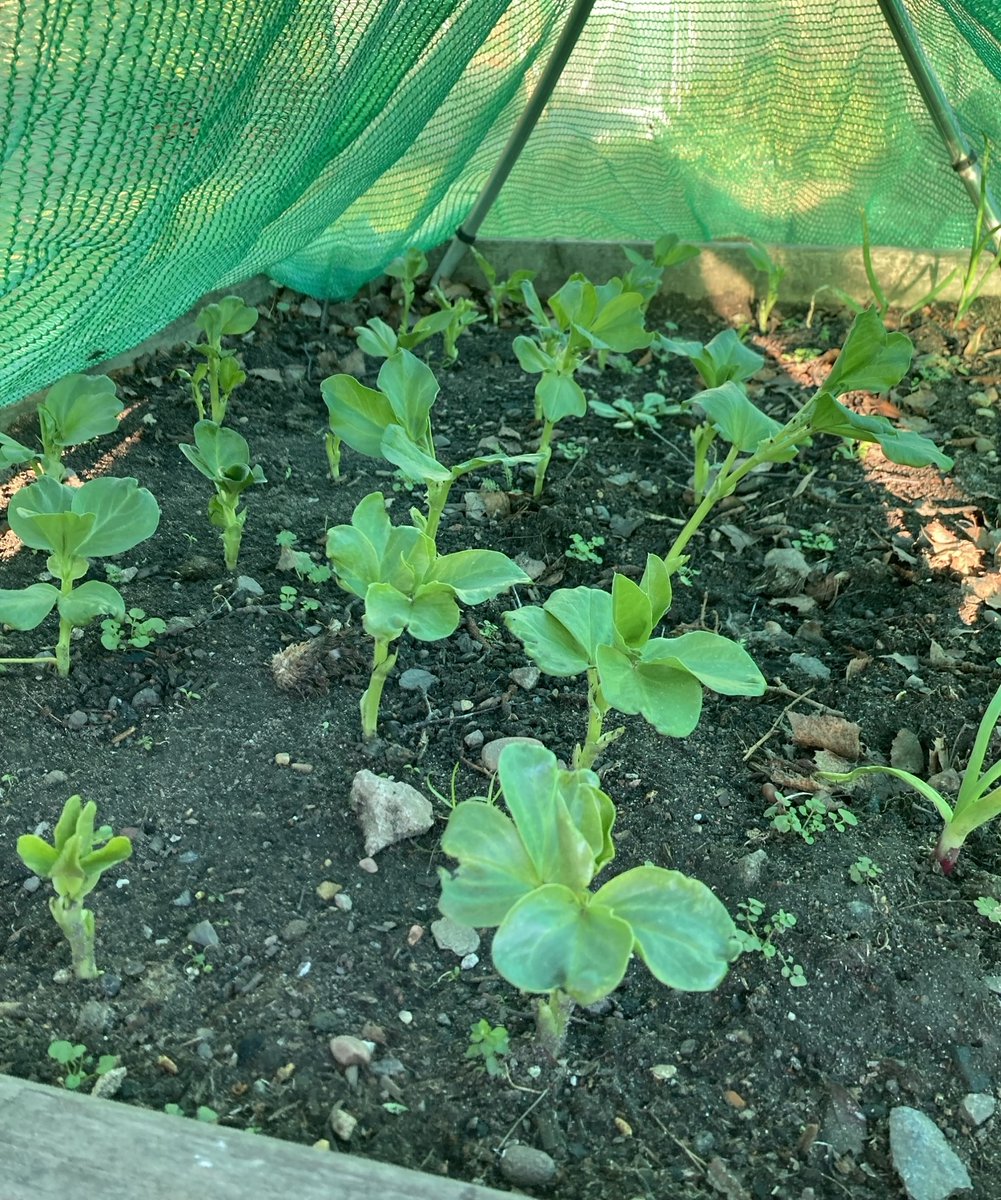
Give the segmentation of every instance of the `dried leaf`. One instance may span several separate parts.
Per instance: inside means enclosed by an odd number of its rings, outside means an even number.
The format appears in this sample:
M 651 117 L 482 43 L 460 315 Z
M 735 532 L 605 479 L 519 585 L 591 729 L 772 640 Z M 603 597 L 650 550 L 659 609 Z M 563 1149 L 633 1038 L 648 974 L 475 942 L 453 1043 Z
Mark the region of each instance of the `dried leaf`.
M 845 680 L 850 680 L 867 669 L 872 664 L 872 657 L 863 654 L 852 658 L 846 666 L 845 675 Z
M 254 377 L 259 378 L 272 383 L 279 384 L 283 384 L 283 376 L 280 370 L 272 368 L 251 368 L 249 374 Z
M 893 739 L 890 755 L 890 762 L 893 767 L 908 771 L 913 774 L 920 775 L 924 768 L 924 755 L 919 738 L 913 731 L 907 728 L 901 728 Z
M 820 714 L 803 714 L 791 711 L 787 715 L 796 745 L 831 751 L 852 762 L 856 761 L 860 754 L 859 734 L 861 729 L 857 724 L 836 716 Z

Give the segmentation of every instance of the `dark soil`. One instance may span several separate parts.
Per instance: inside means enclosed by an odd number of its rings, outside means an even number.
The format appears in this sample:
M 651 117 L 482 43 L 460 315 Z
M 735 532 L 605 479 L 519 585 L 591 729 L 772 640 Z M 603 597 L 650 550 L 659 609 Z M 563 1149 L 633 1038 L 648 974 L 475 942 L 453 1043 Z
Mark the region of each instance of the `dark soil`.
M 949 880 L 929 860 L 940 821 L 917 796 L 885 783 L 847 797 L 859 824 L 806 841 L 770 827 L 770 796 L 812 790 L 818 748 L 795 744 L 787 712 L 859 723 L 865 758 L 886 762 L 901 729 L 917 736 L 924 772 L 964 766 L 979 718 L 998 684 L 997 465 L 998 321 L 953 328 L 944 310 L 912 320 L 917 365 L 892 399 L 855 398 L 872 410 L 900 414 L 958 458 L 953 475 L 894 467 L 877 452 L 848 458 L 827 438 L 794 462 L 755 476 L 693 543 L 690 586 L 677 588 L 671 625 L 715 629 L 744 640 L 772 686 L 761 700 L 707 698 L 700 728 L 685 741 L 662 739 L 636 718 L 599 764 L 617 807 L 618 867 L 652 861 L 699 877 L 735 912 L 751 896 L 798 922 L 776 939 L 780 956 L 744 955 L 712 994 L 671 993 L 634 964 L 610 1001 L 573 1016 L 564 1071 L 533 1072 L 531 1002 L 493 973 L 486 933 L 473 967 L 433 941 L 445 803 L 431 832 L 379 853 L 376 874 L 362 869 L 363 841 L 348 799 L 354 774 L 364 767 L 448 794 L 454 766 L 459 799 L 487 788 L 474 738 L 531 734 L 568 758 L 586 723 L 583 682 L 545 679 L 526 691 L 509 674 L 527 662 L 500 619 L 511 598 L 475 609 L 454 637 L 428 647 L 405 639 L 383 701 L 379 743 L 360 745 L 357 704 L 369 665 L 359 606 L 331 583 L 316 586 L 277 570 L 276 534 L 289 529 L 321 561 L 324 532 L 373 487 L 394 494 L 394 474 L 345 450 L 343 479 L 327 480 L 319 379 L 360 365 L 348 327 L 388 305 L 382 296 L 306 318 L 289 295 L 267 308 L 241 355 L 250 374 L 229 420 L 246 435 L 270 482 L 252 493 L 239 571 L 263 589 L 250 595 L 223 571 L 220 545 L 206 518 L 207 486 L 177 450 L 192 426 L 191 402 L 171 374 L 183 353 L 144 360 L 119 379 L 125 440 L 88 447 L 70 458 L 82 478 L 104 471 L 133 475 L 159 497 L 160 532 L 117 563 L 139 571 L 123 589 L 127 603 L 176 623 L 148 649 L 108 652 L 91 626 L 75 644 L 70 678 L 13 666 L 0 689 L 3 855 L 0 868 L 8 931 L 0 962 L 0 1071 L 52 1083 L 61 1075 L 46 1053 L 52 1039 L 74 1037 L 128 1067 L 119 1099 L 153 1108 L 209 1106 L 231 1125 L 501 1187 L 497 1149 L 514 1138 L 549 1152 L 559 1167 L 549 1194 L 568 1200 L 717 1195 L 839 1200 L 899 1194 L 888 1146 L 888 1111 L 906 1103 L 934 1117 L 971 1170 L 977 1198 L 1001 1195 L 1001 1154 L 990 1123 L 973 1129 L 959 1110 L 966 1093 L 992 1093 L 1001 1080 L 999 929 L 976 911 L 975 898 L 1001 895 L 997 828 L 972 836 Z M 665 419 L 662 438 L 638 437 L 594 415 L 564 424 L 541 506 L 495 471 L 511 509 L 492 521 L 468 518 L 459 484 L 439 542 L 445 551 L 478 544 L 541 561 L 545 568 L 527 603 L 558 586 L 608 582 L 612 569 L 639 572 L 648 551 L 663 551 L 690 509 L 688 429 Z M 103 978 L 92 984 L 66 980 L 67 949 L 13 849 L 17 834 L 51 824 L 72 792 L 97 801 L 100 819 L 133 837 L 134 858 L 105 877 L 93 898 Z M 510 352 L 514 329 L 482 326 L 461 339 L 462 365 L 444 372 L 434 418 L 445 461 L 458 461 L 491 436 L 513 451 L 532 448 L 532 384 Z M 848 324 L 827 317 L 808 328 L 795 319 L 754 343 L 770 358 L 756 399 L 785 417 L 827 369 Z M 586 381 L 595 396 L 690 395 L 695 378 L 679 359 L 664 367 L 637 356 Z M 340 621 L 332 676 L 291 694 L 275 687 L 270 657 Z M 471 1025 L 483 1018 L 511 1033 L 506 1076 L 489 1077 L 464 1057 Z M 332 1062 L 327 1041 L 340 1033 L 376 1041 L 375 1065 L 352 1086 Z M 766 552 L 801 542 L 813 574 L 789 594 L 763 571 Z M 8 532 L 0 540 L 8 589 L 35 581 L 44 565 Z M 712 313 L 670 311 L 682 337 L 706 337 L 722 324 Z M 3 654 L 32 655 L 54 634 L 48 623 L 34 634 L 4 634 Z M 604 537 L 599 566 L 565 556 L 574 534 Z M 438 678 L 427 696 L 399 689 L 399 672 L 419 665 Z M 359 1121 L 347 1146 L 329 1128 L 335 1105 Z M 278 589 L 289 584 L 320 607 L 283 611 Z M 877 879 L 856 884 L 848 872 L 865 855 L 881 868 Z M 201 952 L 188 934 L 207 919 L 220 941 Z M 802 966 L 808 986 L 790 988 L 782 964 Z M 419 498 L 402 491 L 391 509 L 399 521 Z M 341 901 L 320 898 L 321 883 L 339 885 Z

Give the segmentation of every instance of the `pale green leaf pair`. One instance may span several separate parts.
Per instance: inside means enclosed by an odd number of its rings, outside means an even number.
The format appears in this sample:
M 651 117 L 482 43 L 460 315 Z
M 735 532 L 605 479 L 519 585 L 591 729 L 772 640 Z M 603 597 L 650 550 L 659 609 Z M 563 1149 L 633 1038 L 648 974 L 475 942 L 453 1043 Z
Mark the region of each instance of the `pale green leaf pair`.
M 729 328 L 720 332 L 707 343 L 658 337 L 658 346 L 672 354 L 689 358 L 699 374 L 706 388 L 717 388 L 729 381 L 740 383 L 750 379 L 764 364 L 764 356 L 746 346 L 740 339 L 735 330 Z
M 536 993 L 562 991 L 581 1004 L 593 1004 L 619 986 L 633 952 L 639 955 L 658 980 L 683 990 L 708 990 L 716 986 L 739 951 L 734 925 L 722 904 L 703 885 L 676 872 L 649 866 L 636 868 L 612 879 L 594 894 L 588 890 L 594 875 L 611 860 L 614 807 L 591 771 L 561 771 L 553 754 L 534 744 L 515 744 L 502 751 L 498 773 L 510 817 L 486 801 L 472 800 L 455 806 L 442 840 L 443 849 L 460 862 L 454 875 L 442 870 L 441 910 L 453 920 L 482 927 L 497 927 L 491 952 L 498 971 L 520 990 Z
M 6 435 L 0 433 L 0 470 L 25 463 L 35 464 L 38 472 L 62 481 L 66 473 L 60 460 L 64 450 L 117 430 L 123 403 L 116 397 L 115 384 L 108 377 L 72 374 L 51 387 L 38 410 L 42 448 L 41 453 L 25 446 Z

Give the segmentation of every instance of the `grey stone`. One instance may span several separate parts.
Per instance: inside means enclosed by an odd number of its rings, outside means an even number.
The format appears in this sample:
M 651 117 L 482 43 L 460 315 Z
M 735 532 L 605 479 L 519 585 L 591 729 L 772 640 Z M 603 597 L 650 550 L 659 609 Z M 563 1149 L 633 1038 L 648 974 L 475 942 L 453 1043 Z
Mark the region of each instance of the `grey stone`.
M 874 907 L 864 901 L 856 899 L 851 901 L 846 905 L 845 913 L 852 928 L 863 930 L 872 925 L 876 916 L 876 911 Z
M 308 931 L 309 927 L 308 921 L 300 918 L 294 918 L 287 923 L 283 929 L 281 934 L 283 941 L 290 943 L 302 940 Z
M 82 730 L 88 723 L 88 716 L 86 712 L 78 709 L 69 713 L 63 720 L 65 727 L 71 730 Z
M 949 1047 L 949 1052 L 967 1087 L 969 1092 L 985 1093 L 992 1091 L 994 1086 L 992 1077 L 984 1068 L 981 1061 L 976 1057 L 972 1048 L 964 1044 L 954 1044 Z
M 764 558 L 764 570 L 758 582 L 759 589 L 769 595 L 777 597 L 797 595 L 810 573 L 810 567 L 802 552 L 794 548 L 777 548 L 769 551 Z
M 92 998 L 83 1004 L 78 1014 L 75 1026 L 75 1034 L 82 1039 L 103 1035 L 111 1025 L 114 1013 L 113 1007 L 109 1004 Z
M 825 681 L 831 678 L 831 669 L 814 656 L 794 652 L 789 658 L 790 664 L 804 675 L 812 679 Z
M 500 755 L 507 746 L 514 744 L 543 745 L 540 740 L 530 737 L 505 737 L 496 739 L 483 746 L 481 753 L 481 761 L 486 769 L 492 773 L 497 771 Z
M 350 805 L 357 814 L 365 839 L 365 854 L 371 857 L 385 848 L 400 841 L 426 832 L 435 823 L 431 803 L 411 785 L 382 778 L 364 769 L 355 774 L 350 795 Z
M 758 849 L 742 857 L 736 864 L 737 873 L 741 881 L 748 886 L 759 882 L 768 860 L 768 854 L 762 849 Z
M 264 588 L 256 580 L 249 576 L 241 575 L 236 578 L 235 588 L 238 593 L 242 593 L 248 596 L 261 597 L 264 595 Z
M 181 908 L 187 908 L 192 906 L 193 902 L 193 897 L 190 889 L 185 889 L 171 902 L 173 906 Z
M 500 1172 L 508 1182 L 520 1187 L 543 1187 L 553 1180 L 556 1172 L 556 1165 L 551 1156 L 534 1148 L 517 1143 L 507 1147 L 500 1158 Z
M 527 666 L 512 670 L 509 674 L 509 678 L 522 689 L 526 691 L 530 691 L 534 689 L 539 681 L 541 673 L 538 667 L 532 666 Z
M 334 1029 L 343 1024 L 344 1020 L 343 1014 L 339 1014 L 331 1010 L 322 1009 L 314 1012 L 310 1018 L 310 1027 L 319 1033 L 332 1033 Z
M 407 1069 L 403 1063 L 398 1059 L 390 1056 L 379 1060 L 371 1064 L 371 1071 L 373 1075 L 384 1077 L 390 1077 L 405 1073 Z
M 411 668 L 403 671 L 399 679 L 399 685 L 402 690 L 419 691 L 425 693 L 439 683 L 439 679 L 432 673 L 422 668 Z
M 461 958 L 476 951 L 480 944 L 480 937 L 475 929 L 442 916 L 431 924 L 431 930 L 435 942 L 440 949 L 448 950 Z
M 330 1039 L 329 1046 L 330 1052 L 336 1064 L 343 1070 L 351 1066 L 359 1066 L 366 1067 L 370 1064 L 372 1057 L 372 1044 L 351 1035 L 341 1035 Z
M 121 991 L 123 984 L 121 977 L 110 973 L 103 973 L 100 978 L 100 984 L 102 992 L 110 998 L 117 996 Z
M 36 892 L 41 885 L 41 879 L 36 876 L 30 876 L 22 882 L 22 889 L 29 894 Z
M 464 744 L 468 749 L 473 750 L 479 749 L 483 746 L 485 738 L 482 730 L 476 729 L 467 733 L 463 739 Z
M 148 708 L 157 707 L 162 703 L 160 693 L 155 687 L 146 687 L 139 690 L 133 697 L 131 702 L 133 707 L 137 710 Z
M 967 1169 L 949 1145 L 943 1133 L 929 1117 L 918 1110 L 905 1106 L 898 1106 L 891 1110 L 889 1118 L 890 1149 L 891 1159 L 910 1200 L 947 1200 L 958 1192 L 972 1189 L 972 1183 Z
M 42 786 L 49 787 L 55 787 L 64 784 L 68 782 L 68 775 L 64 772 L 60 770 L 51 770 L 44 775 L 41 780 Z
M 963 1118 L 969 1125 L 976 1127 L 981 1125 L 995 1115 L 997 1102 L 993 1095 L 985 1093 L 969 1093 L 964 1096 L 960 1106 L 960 1111 Z
M 860 1159 L 865 1149 L 867 1134 L 867 1123 L 865 1115 L 852 1095 L 841 1085 L 832 1082 L 828 1086 L 830 1098 L 822 1123 L 820 1135 L 821 1139 L 829 1144 L 838 1156 L 849 1154 Z
M 204 920 L 194 926 L 188 933 L 188 939 L 192 944 L 207 948 L 216 946 L 220 944 L 218 935 L 210 921 Z

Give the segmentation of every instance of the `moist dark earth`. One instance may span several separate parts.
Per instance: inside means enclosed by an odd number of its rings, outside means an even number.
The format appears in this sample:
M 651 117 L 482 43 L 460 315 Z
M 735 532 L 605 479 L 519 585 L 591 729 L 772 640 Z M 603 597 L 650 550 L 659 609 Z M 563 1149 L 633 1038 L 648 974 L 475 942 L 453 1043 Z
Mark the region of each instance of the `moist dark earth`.
M 970 1170 L 976 1198 L 1001 1195 L 1001 1155 L 990 1119 L 976 1127 L 961 1109 L 968 1093 L 991 1094 L 1001 1081 L 999 929 L 975 908 L 978 896 L 1001 897 L 997 826 L 972 836 L 948 880 L 930 861 L 940 822 L 924 800 L 888 781 L 838 797 L 858 822 L 805 839 L 776 830 L 765 813 L 777 791 L 803 804 L 832 745 L 815 730 L 859 725 L 860 761 L 904 762 L 921 775 L 964 767 L 978 722 L 1000 679 L 997 429 L 1001 321 L 987 308 L 954 328 L 948 308 L 928 309 L 901 323 L 917 344 L 912 372 L 889 397 L 853 396 L 852 403 L 922 430 L 957 460 L 952 473 L 909 469 L 820 438 L 795 461 L 752 476 L 693 542 L 687 585 L 678 587 L 666 631 L 707 627 L 744 641 L 771 685 L 761 699 L 707 697 L 700 727 L 686 740 L 663 739 L 636 717 L 598 763 L 617 808 L 617 869 L 650 861 L 700 878 L 737 914 L 750 897 L 797 920 L 774 939 L 779 955 L 743 954 L 716 992 L 684 995 L 657 984 L 637 961 L 608 1001 L 573 1016 L 562 1064 L 537 1066 L 531 1002 L 493 972 L 486 931 L 473 966 L 435 944 L 440 846 L 454 772 L 457 799 L 487 790 L 478 743 L 531 734 L 567 761 L 587 722 L 583 680 L 511 678 L 528 660 L 501 620 L 506 606 L 541 601 L 555 586 L 608 585 L 613 569 L 638 574 L 649 551 L 663 552 L 692 509 L 690 431 L 677 417 L 643 437 L 594 414 L 563 422 L 542 501 L 524 475 L 472 475 L 456 486 L 438 541 L 446 552 L 477 544 L 534 560 L 536 585 L 474 609 L 450 639 L 429 646 L 403 638 L 373 746 L 361 744 L 357 706 L 370 661 L 358 603 L 331 582 L 315 585 L 277 568 L 282 530 L 322 562 L 324 533 L 374 487 L 391 496 L 396 521 L 418 502 L 386 466 L 344 450 L 341 480 L 327 478 L 320 379 L 344 369 L 373 385 L 378 364 L 356 350 L 350 327 L 396 304 L 379 293 L 325 308 L 279 292 L 239 351 L 250 379 L 233 400 L 229 422 L 247 437 L 269 483 L 250 492 L 238 585 L 205 514 L 209 488 L 177 449 L 190 435 L 194 406 L 172 370 L 191 361 L 184 349 L 143 359 L 116 377 L 127 406 L 121 434 L 75 451 L 68 460 L 82 480 L 103 472 L 136 476 L 163 508 L 159 533 L 119 559 L 126 603 L 172 623 L 150 647 L 109 652 L 92 626 L 76 641 L 68 680 L 31 666 L 10 666 L 0 686 L 3 939 L 0 963 L 0 1071 L 57 1084 L 63 1071 L 46 1053 L 52 1040 L 71 1037 L 128 1068 L 117 1099 L 154 1109 L 210 1107 L 224 1124 L 506 1189 L 497 1151 L 517 1141 L 550 1154 L 557 1175 L 539 1194 L 587 1200 L 669 1196 L 837 1200 L 902 1194 L 889 1152 L 888 1113 L 903 1104 L 930 1115 Z M 105 876 L 94 895 L 100 980 L 67 980 L 68 951 L 14 848 L 18 834 L 52 825 L 70 794 L 97 801 L 99 820 L 133 837 L 134 857 Z M 518 326 L 481 324 L 460 339 L 461 364 L 439 370 L 437 341 L 425 348 L 442 384 L 433 419 L 443 461 L 456 462 L 480 448 L 533 449 L 532 387 L 510 350 Z M 752 390 L 758 404 L 785 420 L 823 377 L 849 326 L 843 317 L 785 311 L 768 336 L 747 335 L 767 361 Z M 428 833 L 381 851 L 370 874 L 349 793 L 362 768 L 412 783 L 433 800 L 438 821 Z M 685 361 L 635 354 L 583 379 L 590 397 L 690 396 L 697 380 Z M 340 621 L 325 677 L 289 693 L 276 687 L 269 660 L 279 649 L 325 633 Z M 470 1027 L 483 1019 L 510 1032 L 510 1051 L 495 1077 L 466 1057 Z M 650 324 L 703 340 L 729 322 L 707 309 L 676 304 L 656 310 Z M 4 587 L 25 587 L 45 568 L 1 523 Z M 338 1070 L 327 1044 L 342 1033 L 374 1041 L 374 1060 L 354 1084 Z M 770 549 L 799 547 L 811 570 L 790 592 L 763 564 Z M 33 633 L 3 633 L 0 653 L 31 656 L 55 637 L 48 623 Z M 418 666 L 435 677 L 427 693 L 400 689 L 400 673 Z M 331 1132 L 333 1110 L 357 1119 L 348 1142 Z M 575 535 L 594 545 L 598 563 L 567 556 Z M 201 948 L 190 933 L 208 920 L 219 943 Z M 850 868 L 865 856 L 881 873 L 853 882 Z M 807 986 L 791 988 L 782 966 L 801 966 Z M 299 592 L 289 611 L 279 605 L 286 586 Z

